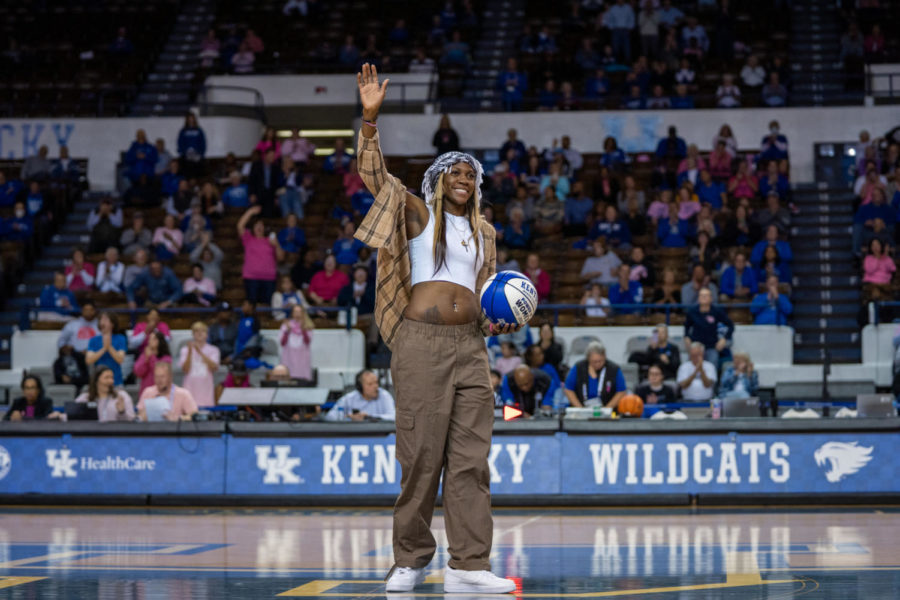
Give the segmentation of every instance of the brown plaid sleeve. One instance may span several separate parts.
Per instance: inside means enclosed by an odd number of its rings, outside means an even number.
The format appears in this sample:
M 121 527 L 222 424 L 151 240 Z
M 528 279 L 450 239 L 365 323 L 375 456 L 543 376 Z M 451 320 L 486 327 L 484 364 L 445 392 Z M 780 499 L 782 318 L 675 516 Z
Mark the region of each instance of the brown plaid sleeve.
M 476 279 L 476 297 L 480 299 L 482 289 L 484 284 L 489 277 L 496 272 L 496 231 L 492 225 L 483 220 L 481 221 L 481 231 L 483 235 L 484 245 L 483 249 L 484 255 L 484 262 L 480 271 Z M 482 334 L 486 336 L 490 336 L 490 321 L 482 314 L 480 317 L 479 324 Z
M 389 245 L 392 234 L 398 222 L 397 213 L 402 207 L 406 192 L 404 186 L 394 177 L 390 175 L 387 171 L 377 132 L 370 138 L 365 137 L 360 130 L 358 138 L 357 160 L 359 173 L 364 183 L 376 199 L 354 236 L 372 248 L 381 248 Z

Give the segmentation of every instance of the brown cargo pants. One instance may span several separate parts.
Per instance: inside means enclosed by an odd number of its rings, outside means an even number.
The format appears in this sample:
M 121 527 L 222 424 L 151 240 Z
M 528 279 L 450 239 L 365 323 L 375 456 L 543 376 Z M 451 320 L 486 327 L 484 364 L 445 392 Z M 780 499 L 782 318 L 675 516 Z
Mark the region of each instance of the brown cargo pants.
M 401 491 L 394 508 L 393 523 L 393 549 L 396 566 L 421 568 L 429 564 L 436 550 L 436 541 L 430 529 L 437 493 L 443 468 L 443 511 L 452 569 L 488 571 L 493 529 L 490 496 L 490 473 L 488 464 L 493 422 L 493 399 L 487 354 L 484 339 L 476 323 L 461 325 L 436 325 L 405 319 L 401 324 L 393 348 L 391 367 L 396 396 L 396 456 L 402 468 Z

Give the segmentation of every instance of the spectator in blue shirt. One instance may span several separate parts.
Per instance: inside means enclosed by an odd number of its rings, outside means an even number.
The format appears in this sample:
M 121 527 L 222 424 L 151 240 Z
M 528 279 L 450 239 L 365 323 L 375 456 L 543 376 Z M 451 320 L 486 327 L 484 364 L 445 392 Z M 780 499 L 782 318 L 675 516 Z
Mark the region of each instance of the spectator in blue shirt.
M 672 109 L 693 109 L 695 106 L 694 98 L 689 93 L 687 85 L 683 84 L 677 84 L 675 87 L 675 95 L 671 96 L 670 103 Z
M 224 205 L 228 207 L 244 209 L 249 208 L 250 202 L 248 187 L 246 184 L 241 183 L 241 175 L 238 171 L 234 171 L 229 175 L 230 185 L 223 193 L 222 198 Z
M 882 188 L 876 187 L 871 190 L 871 203 L 860 206 L 854 217 L 852 233 L 852 245 L 854 254 L 859 256 L 864 233 L 873 231 L 876 218 L 884 223 L 886 233 L 893 239 L 896 219 L 896 213 L 893 207 L 889 206 L 885 203 L 885 193 Z
M 735 300 L 748 300 L 758 291 L 758 284 L 754 270 L 747 262 L 746 255 L 742 252 L 738 252 L 735 256 L 733 265 L 725 269 L 720 279 L 720 300 L 724 301 Z
M 588 237 L 592 240 L 602 237 L 606 238 L 609 247 L 626 249 L 630 248 L 632 239 L 630 230 L 625 222 L 619 218 L 618 209 L 613 205 L 608 205 L 605 210 L 604 219 L 596 221 L 591 229 Z
M 108 367 L 113 371 L 115 386 L 123 385 L 122 365 L 124 361 L 127 349 L 127 340 L 125 336 L 119 333 L 118 322 L 113 314 L 106 312 L 101 312 L 98 318 L 98 327 L 100 334 L 92 338 L 89 342 L 85 357 L 85 361 L 88 366 L 101 365 Z
M 609 93 L 611 88 L 610 82 L 604 69 L 597 68 L 594 75 L 588 78 L 585 83 L 585 97 L 594 99 L 606 97 Z
M 552 402 L 558 391 L 562 401 L 564 395 L 561 391 L 562 385 L 558 370 L 551 364 L 547 362 L 543 348 L 537 343 L 527 347 L 524 356 L 525 364 L 532 368 L 541 370 L 550 377 L 552 384 L 552 393 L 548 391 L 547 395 Z
M 41 311 L 53 312 L 62 315 L 68 315 L 80 309 L 75 295 L 67 287 L 65 274 L 61 272 L 55 272 L 53 284 L 45 286 L 42 291 L 38 300 L 38 305 Z
M 770 161 L 766 167 L 766 173 L 760 178 L 759 185 L 759 193 L 764 199 L 773 190 L 777 192 L 779 198 L 786 199 L 790 192 L 790 185 L 787 177 L 779 172 L 777 161 Z
M 556 109 L 561 95 L 557 92 L 556 83 L 553 79 L 547 79 L 542 90 L 539 94 L 538 101 L 538 110 L 548 111 Z
M 659 9 L 658 12 L 660 24 L 668 28 L 674 27 L 682 21 L 685 15 L 679 8 L 672 6 L 672 0 L 663 0 L 662 5 Z
M 128 168 L 128 177 L 133 182 L 137 182 L 141 175 L 146 175 L 151 178 L 155 176 L 155 171 L 158 155 L 156 147 L 148 142 L 144 129 L 139 129 L 136 134 L 136 139 L 132 143 L 125 155 L 125 163 Z
M 690 349 L 691 343 L 696 342 L 704 345 L 704 359 L 717 367 L 720 355 L 724 353 L 733 335 L 734 325 L 732 321 L 722 309 L 712 305 L 713 295 L 709 288 L 702 288 L 698 294 L 698 304 L 687 311 L 685 319 L 684 341 L 686 348 Z
M 751 304 L 751 311 L 754 316 L 754 324 L 765 324 L 786 325 L 792 312 L 792 304 L 786 295 L 779 292 L 779 280 L 777 276 L 771 275 L 766 278 L 766 291 L 756 295 Z
M 34 226 L 32 218 L 27 213 L 24 201 L 16 201 L 14 205 L 13 217 L 8 218 L 3 224 L 3 228 L 0 232 L 7 241 L 18 241 L 22 242 L 26 241 L 32 237 L 34 230 Z
M 657 146 L 655 154 L 657 158 L 661 160 L 670 159 L 684 159 L 687 154 L 687 147 L 685 141 L 677 135 L 677 130 L 675 126 L 668 127 L 668 133 L 667 137 L 660 140 Z
M 256 305 L 249 300 L 244 300 L 242 304 L 237 336 L 235 341 L 233 357 L 245 359 L 250 358 L 257 358 L 261 352 L 262 344 L 262 339 L 260 333 L 260 323 L 255 315 Z
M 497 89 L 500 91 L 504 110 L 509 111 L 518 111 L 521 107 L 524 94 L 528 89 L 528 79 L 527 74 L 518 70 L 517 62 L 515 58 L 511 57 L 507 59 L 507 65 L 505 70 L 500 72 L 497 78 Z M 505 152 L 500 154 L 505 157 Z
M 635 281 L 630 279 L 631 270 L 629 265 L 623 263 L 618 270 L 618 280 L 609 287 L 608 298 L 612 305 L 623 304 L 643 304 L 643 289 L 639 281 Z M 637 307 L 631 308 L 615 308 L 616 312 L 620 314 L 629 314 L 640 313 L 641 309 Z
M 763 257 L 757 272 L 757 281 L 766 281 L 769 275 L 775 275 L 780 282 L 790 284 L 792 281 L 792 273 L 789 264 L 783 260 L 778 251 L 776 246 L 766 246 Z
M 188 113 L 185 118 L 185 123 L 179 133 L 177 144 L 178 152 L 182 162 L 181 170 L 185 177 L 192 178 L 202 175 L 202 168 L 206 150 L 206 140 L 204 132 L 198 125 L 196 117 L 193 113 Z
M 755 370 L 749 356 L 746 352 L 733 352 L 733 364 L 726 369 L 722 377 L 719 389 L 720 396 L 727 398 L 748 398 L 756 395 L 759 387 L 758 374 Z
M 603 143 L 603 153 L 600 158 L 600 165 L 608 168 L 612 171 L 622 171 L 627 163 L 628 158 L 624 151 L 619 148 L 615 137 L 607 136 Z
M 726 191 L 724 184 L 714 181 L 708 169 L 701 169 L 699 180 L 694 188 L 694 190 L 701 204 L 708 204 L 717 211 L 721 209 L 727 199 Z
M 760 152 L 758 160 L 762 162 L 774 161 L 778 161 L 789 158 L 788 147 L 788 142 L 787 137 L 780 133 L 780 126 L 778 122 L 773 120 L 769 125 L 769 134 L 762 138 L 760 145 Z
M 306 247 L 307 243 L 304 230 L 298 226 L 299 221 L 296 215 L 292 213 L 286 217 L 286 226 L 278 232 L 277 237 L 280 246 L 285 252 L 294 253 L 299 253 Z
M 688 246 L 688 241 L 693 235 L 693 228 L 690 223 L 686 220 L 678 218 L 677 211 L 670 210 L 668 219 L 659 221 L 657 228 L 657 236 L 661 247 L 670 248 L 683 248 Z
M 762 264 L 765 251 L 770 246 L 774 246 L 781 261 L 786 262 L 792 261 L 792 252 L 788 243 L 779 239 L 779 230 L 777 226 L 773 224 L 766 228 L 765 234 L 765 238 L 755 244 L 751 253 L 750 261 L 753 266 L 759 268 Z
M 169 169 L 160 177 L 160 195 L 164 198 L 177 196 L 181 182 L 185 179 L 180 173 L 180 166 L 178 160 L 172 160 L 169 165 Z
M 5 173 L 0 170 L 0 206 L 13 206 L 20 193 L 24 188 L 23 183 L 19 180 L 14 178 L 7 180 Z
M 321 167 L 325 173 L 331 173 L 342 174 L 346 172 L 350 165 L 351 157 L 345 150 L 345 141 L 339 137 L 335 142 L 334 152 L 325 159 Z
M 629 110 L 642 110 L 646 108 L 645 99 L 641 91 L 640 87 L 636 85 L 632 85 L 629 89 L 629 94 L 622 99 L 621 108 Z
M 498 157 L 508 157 L 510 149 L 515 151 L 515 159 L 521 163 L 527 159 L 527 150 L 524 143 L 518 138 L 518 133 L 516 129 L 512 128 L 507 131 L 507 139 L 501 146 L 498 153 Z
M 503 376 L 499 392 L 501 401 L 506 405 L 515 407 L 523 411 L 525 417 L 531 417 L 543 408 L 553 406 L 553 399 L 556 389 L 551 379 L 544 371 L 523 365 L 519 365 L 511 372 Z
M 29 193 L 26 199 L 26 211 L 27 215 L 33 218 L 39 216 L 44 210 L 44 198 L 40 188 L 40 184 L 36 181 L 32 181 L 29 186 Z M 49 217 L 53 215 L 48 215 Z
M 609 8 L 603 17 L 604 25 L 610 30 L 612 37 L 612 45 L 617 58 L 623 61 L 627 64 L 631 64 L 631 32 L 635 26 L 635 15 L 631 5 L 622 0 L 616 0 L 616 3 Z
M 619 367 L 611 361 L 607 360 L 605 347 L 598 342 L 591 342 L 585 352 L 585 358 L 571 367 L 565 381 L 564 391 L 570 406 L 580 407 L 585 406 L 608 406 L 615 409 L 619 401 L 626 393 L 626 384 L 624 375 Z
M 359 260 L 359 251 L 366 245 L 354 237 L 355 227 L 352 221 L 346 221 L 342 228 L 341 234 L 334 244 L 332 250 L 339 265 L 353 265 Z
M 587 231 L 587 221 L 593 209 L 593 200 L 584 193 L 584 186 L 582 181 L 577 181 L 572 184 L 571 194 L 565 199 L 565 216 L 564 218 L 566 235 L 585 235 Z
M 182 295 L 183 286 L 173 271 L 168 267 L 163 265 L 159 259 L 153 259 L 146 270 L 142 271 L 126 289 L 129 308 L 135 309 L 138 305 L 136 295 L 142 288 L 146 290 L 144 296 L 146 300 L 160 308 L 166 308 L 178 302 Z
M 524 212 L 521 207 L 515 207 L 510 210 L 508 223 L 503 230 L 503 234 L 502 238 L 505 245 L 510 248 L 523 249 L 530 248 L 532 235 L 531 226 L 525 221 Z

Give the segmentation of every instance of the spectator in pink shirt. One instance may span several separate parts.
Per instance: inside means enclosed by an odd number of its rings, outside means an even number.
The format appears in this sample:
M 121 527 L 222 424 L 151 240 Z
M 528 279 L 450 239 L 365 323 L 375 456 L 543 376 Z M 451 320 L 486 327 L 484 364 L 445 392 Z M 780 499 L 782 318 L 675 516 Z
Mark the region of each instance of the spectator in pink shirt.
M 540 260 L 538 254 L 534 253 L 530 253 L 526 259 L 525 273 L 536 287 L 539 301 L 543 301 L 549 298 L 551 286 L 550 276 L 547 272 L 540 268 Z
M 148 336 L 146 345 L 135 362 L 133 371 L 136 377 L 140 378 L 140 392 L 154 384 L 154 368 L 158 362 L 166 362 L 171 364 L 172 360 L 168 343 L 164 335 L 159 330 L 155 330 Z
M 292 131 L 292 137 L 282 143 L 282 154 L 291 157 L 297 165 L 304 167 L 307 165 L 316 148 L 314 144 L 308 140 L 300 137 L 299 129 L 295 128 Z
M 254 149 L 260 152 L 261 155 L 265 155 L 269 149 L 274 149 L 276 161 L 281 157 L 282 149 L 282 144 L 277 138 L 276 130 L 271 127 L 267 127 L 261 139 L 257 144 Z
M 152 308 L 147 312 L 146 321 L 138 323 L 134 328 L 128 339 L 128 345 L 129 349 L 142 353 L 147 343 L 148 336 L 154 332 L 159 331 L 166 338 L 167 342 L 171 340 L 171 334 L 169 326 L 161 320 L 161 316 L 157 309 Z
M 696 144 L 690 144 L 687 149 L 687 156 L 679 164 L 677 171 L 678 175 L 691 168 L 699 170 L 702 170 L 706 168 L 706 163 L 702 157 Z M 694 163 L 692 167 L 688 160 L 694 158 Z
M 261 38 L 255 34 L 254 29 L 248 29 L 246 33 L 243 41 L 254 54 L 258 54 L 264 51 L 264 44 Z
M 267 238 L 265 224 L 262 219 L 257 218 L 251 222 L 252 218 L 258 215 L 262 210 L 261 206 L 257 205 L 249 208 L 241 217 L 237 225 L 237 231 L 244 247 L 244 259 L 242 271 L 242 276 L 244 280 L 246 298 L 252 302 L 264 305 L 268 304 L 275 290 L 275 283 L 277 275 L 277 260 L 283 256 L 283 252 L 273 231 Z
M 90 382 L 88 390 L 84 392 L 74 400 L 78 403 L 96 402 L 98 422 L 124 421 L 129 422 L 135 420 L 135 413 L 133 401 L 129 394 L 123 390 L 115 388 L 113 371 L 108 367 L 102 365 L 96 368 Z
M 348 172 L 343 175 L 343 184 L 345 195 L 348 199 L 353 197 L 354 194 L 361 190 L 365 190 L 366 189 L 357 167 L 357 161 L 354 157 L 350 162 Z
M 755 177 L 751 176 L 748 171 L 748 166 L 746 161 L 741 161 L 738 165 L 738 172 L 728 181 L 728 191 L 730 195 L 737 199 L 745 198 L 750 199 L 754 198 L 757 194 L 758 190 L 758 182 Z
M 95 266 L 89 262 L 85 262 L 85 256 L 83 250 L 77 248 L 73 251 L 71 262 L 65 269 L 66 285 L 70 291 L 75 292 L 89 291 L 92 287 L 95 280 L 96 272 Z
M 183 232 L 177 227 L 175 218 L 172 214 L 167 214 L 164 219 L 162 226 L 155 229 L 152 241 L 156 256 L 163 261 L 168 261 L 177 256 L 180 251 L 183 244 L 184 236 Z
M 656 198 L 650 205 L 647 212 L 647 216 L 652 220 L 655 227 L 660 220 L 668 220 L 669 213 L 672 208 L 672 192 L 668 189 L 664 189 L 659 192 Z
M 684 220 L 689 220 L 699 213 L 701 209 L 700 203 L 687 185 L 683 185 L 678 191 L 678 218 Z
M 312 303 L 319 306 L 335 306 L 341 289 L 350 283 L 348 276 L 343 271 L 337 270 L 337 262 L 334 255 L 330 254 L 326 258 L 323 264 L 323 269 L 314 274 L 310 282 L 308 296 Z
M 208 327 L 205 323 L 198 321 L 192 325 L 192 339 L 181 348 L 179 355 L 179 363 L 184 374 L 183 387 L 190 392 L 199 407 L 206 407 L 215 405 L 215 393 L 214 376 L 219 367 L 221 358 L 219 349 L 207 342 L 208 334 Z
M 197 411 L 197 406 L 190 392 L 173 384 L 171 362 L 158 362 L 155 366 L 153 372 L 154 385 L 148 387 L 142 392 L 137 407 L 140 421 L 168 421 L 189 420 Z
M 715 180 L 726 181 L 732 176 L 732 163 L 734 156 L 729 151 L 725 140 L 719 138 L 712 153 L 710 154 L 708 163 L 710 172 Z
M 182 301 L 190 303 L 195 303 L 204 306 L 210 306 L 215 301 L 217 292 L 215 283 L 209 278 L 204 276 L 204 269 L 201 263 L 194 263 L 192 266 L 192 276 L 186 279 L 183 285 L 183 292 Z
M 311 344 L 314 325 L 303 306 L 296 304 L 291 307 L 290 319 L 284 321 L 281 326 L 280 331 L 281 361 L 287 367 L 292 378 L 312 380 L 311 353 Z
M 865 257 L 863 265 L 863 282 L 877 286 L 889 286 L 896 268 L 893 259 L 885 253 L 883 244 L 881 240 L 877 238 L 873 238 L 869 244 L 869 254 Z M 890 289 L 885 289 L 886 294 L 885 298 L 890 297 Z

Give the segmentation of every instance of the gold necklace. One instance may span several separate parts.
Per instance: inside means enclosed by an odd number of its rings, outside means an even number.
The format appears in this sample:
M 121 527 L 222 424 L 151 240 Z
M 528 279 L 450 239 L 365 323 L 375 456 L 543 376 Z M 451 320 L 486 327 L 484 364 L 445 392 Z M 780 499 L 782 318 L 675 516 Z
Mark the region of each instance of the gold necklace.
M 465 227 L 461 230 L 457 227 L 453 219 L 449 218 L 446 220 L 449 221 L 451 225 L 457 232 L 461 238 L 465 236 Z M 461 244 L 465 249 L 467 253 L 469 252 L 468 243 L 468 239 L 472 238 L 474 234 L 470 233 L 469 237 L 461 240 Z M 457 216 L 455 215 L 449 215 L 452 216 Z

